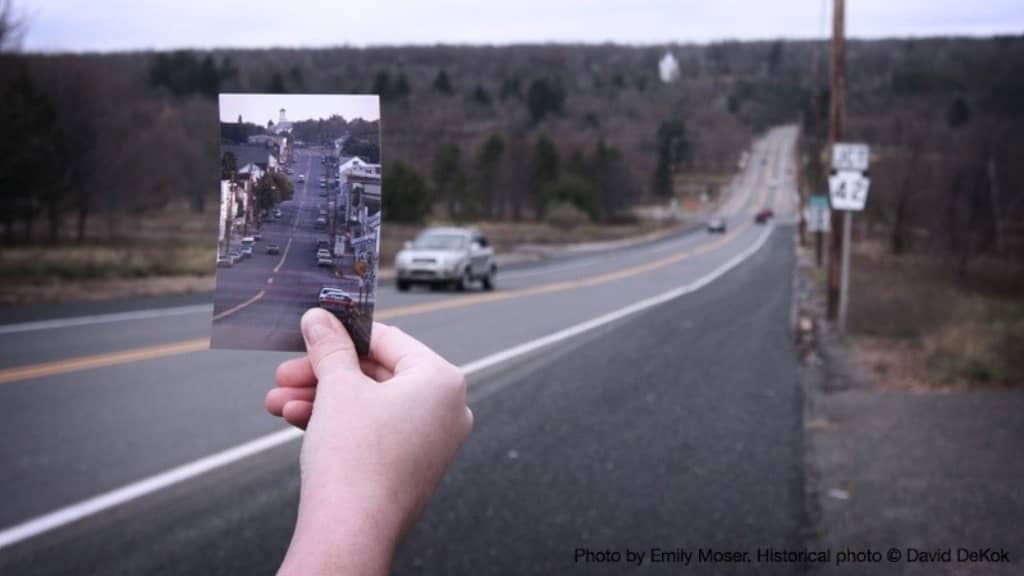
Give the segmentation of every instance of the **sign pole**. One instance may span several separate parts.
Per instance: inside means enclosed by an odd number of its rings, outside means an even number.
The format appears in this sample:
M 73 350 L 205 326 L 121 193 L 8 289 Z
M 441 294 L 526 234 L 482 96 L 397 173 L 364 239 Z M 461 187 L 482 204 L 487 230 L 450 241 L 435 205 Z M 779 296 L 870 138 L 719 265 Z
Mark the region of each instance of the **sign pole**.
M 816 239 L 816 247 L 815 251 L 816 255 L 816 264 L 818 268 L 821 268 L 823 264 L 823 233 L 820 229 L 815 233 Z
M 852 211 L 843 211 L 843 218 L 842 245 L 842 256 L 839 299 L 838 322 L 840 332 L 845 334 L 846 328 L 848 302 L 849 298 L 850 249 L 852 220 Z

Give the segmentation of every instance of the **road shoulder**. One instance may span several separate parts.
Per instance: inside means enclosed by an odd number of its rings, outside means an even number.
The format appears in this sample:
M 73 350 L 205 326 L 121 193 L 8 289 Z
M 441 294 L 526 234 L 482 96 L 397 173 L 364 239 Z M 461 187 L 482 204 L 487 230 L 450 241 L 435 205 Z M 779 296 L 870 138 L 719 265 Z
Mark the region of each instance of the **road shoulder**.
M 806 251 L 798 256 L 795 300 L 799 324 L 798 349 L 802 359 L 799 372 L 805 400 L 806 505 L 808 512 L 807 547 L 814 549 L 870 551 L 881 553 L 881 563 L 819 566 L 812 573 L 839 574 L 888 573 L 911 574 L 1016 574 L 1022 571 L 1024 548 L 1020 543 L 1019 528 L 1024 517 L 1024 462 L 1019 458 L 1020 440 L 1024 435 L 1024 391 L 988 390 L 954 393 L 926 393 L 880 389 L 851 358 L 844 342 L 822 319 L 824 306 L 819 292 L 813 286 L 813 261 Z M 956 562 L 958 549 L 975 550 L 987 548 L 1009 550 L 1011 563 Z M 934 563 L 907 562 L 911 549 L 930 552 L 951 550 L 953 560 Z M 894 564 L 886 559 L 890 549 L 897 550 L 901 559 Z

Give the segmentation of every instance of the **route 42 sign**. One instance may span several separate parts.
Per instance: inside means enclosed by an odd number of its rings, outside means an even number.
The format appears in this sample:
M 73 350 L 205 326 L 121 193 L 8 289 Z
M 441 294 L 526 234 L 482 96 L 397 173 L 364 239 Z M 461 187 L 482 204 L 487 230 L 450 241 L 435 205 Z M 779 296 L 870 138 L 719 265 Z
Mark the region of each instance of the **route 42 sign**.
M 870 179 L 857 171 L 840 171 L 829 177 L 829 186 L 832 210 L 860 211 L 864 209 L 870 185 Z

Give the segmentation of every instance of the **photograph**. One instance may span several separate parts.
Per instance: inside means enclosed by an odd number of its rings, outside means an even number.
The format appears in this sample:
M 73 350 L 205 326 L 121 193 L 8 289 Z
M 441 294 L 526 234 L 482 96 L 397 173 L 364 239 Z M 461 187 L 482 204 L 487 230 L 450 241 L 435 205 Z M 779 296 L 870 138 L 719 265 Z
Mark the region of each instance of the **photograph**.
M 334 314 L 348 330 L 360 355 L 368 355 L 375 299 L 381 214 L 380 107 L 376 95 L 220 94 L 220 212 L 217 243 L 217 265 L 211 348 L 305 351 L 305 347 L 298 321 L 307 309 L 317 306 Z

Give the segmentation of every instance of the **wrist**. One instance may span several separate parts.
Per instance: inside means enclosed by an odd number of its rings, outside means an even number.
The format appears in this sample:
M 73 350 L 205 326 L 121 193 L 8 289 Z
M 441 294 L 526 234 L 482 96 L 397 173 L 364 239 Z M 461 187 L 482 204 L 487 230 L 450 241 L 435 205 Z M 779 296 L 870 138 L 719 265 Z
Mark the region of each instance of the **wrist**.
M 321 495 L 310 496 L 305 486 L 300 499 L 299 512 L 293 537 L 281 569 L 280 574 L 323 574 L 388 575 L 401 530 L 401 524 L 389 503 L 382 503 L 372 498 L 332 498 Z

